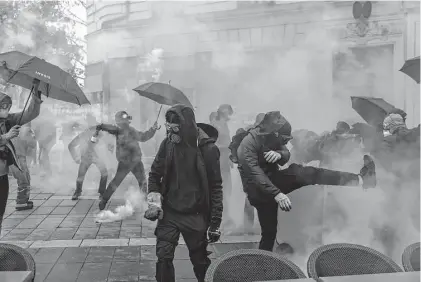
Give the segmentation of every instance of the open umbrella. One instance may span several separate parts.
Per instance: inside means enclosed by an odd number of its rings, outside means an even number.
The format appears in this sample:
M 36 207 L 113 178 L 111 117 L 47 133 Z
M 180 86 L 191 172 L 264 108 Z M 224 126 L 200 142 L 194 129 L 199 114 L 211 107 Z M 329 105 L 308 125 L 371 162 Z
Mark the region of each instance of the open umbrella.
M 0 76 L 5 82 L 21 86 L 27 89 L 32 89 L 33 79 L 35 78 L 41 81 L 38 90 L 42 92 L 45 96 L 55 99 L 79 105 L 90 103 L 77 83 L 70 74 L 64 71 L 58 67 L 45 61 L 37 57 L 28 55 L 18 51 L 10 51 L 12 52 L 0 53 Z
M 406 61 L 402 68 L 399 70 L 404 73 L 413 79 L 419 84 L 420 84 L 420 56 L 416 57 Z
M 401 114 L 405 119 L 406 113 L 402 110 L 397 108 L 387 102 L 383 98 L 363 97 L 357 97 L 353 96 L 351 99 L 353 108 L 366 122 L 372 126 L 377 127 L 383 124 L 383 120 L 384 120 L 386 116 L 392 113 L 396 113 Z
M 171 106 L 177 104 L 182 104 L 191 108 L 194 109 L 188 98 L 184 94 L 183 92 L 169 84 L 156 82 L 150 82 L 139 86 L 133 89 L 135 91 L 140 95 L 144 97 L 148 98 L 160 104 L 169 105 Z

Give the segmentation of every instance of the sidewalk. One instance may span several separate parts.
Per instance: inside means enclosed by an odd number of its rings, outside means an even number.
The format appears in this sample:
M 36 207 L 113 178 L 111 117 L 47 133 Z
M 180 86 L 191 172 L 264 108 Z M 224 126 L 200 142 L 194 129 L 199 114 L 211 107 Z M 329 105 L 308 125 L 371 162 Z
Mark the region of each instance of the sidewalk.
M 103 281 L 155 281 L 155 238 L 153 233 L 156 223 L 145 220 L 142 214 L 135 214 L 129 218 L 118 222 L 98 224 L 94 222 L 94 214 L 98 212 L 98 202 L 96 194 L 83 196 L 79 201 L 71 201 L 71 194 L 45 193 L 35 187 L 31 193 L 31 199 L 34 203 L 34 209 L 26 211 L 15 211 L 16 188 L 14 179 L 11 178 L 11 189 L 4 219 L 0 241 L 4 243 L 11 243 L 28 249 L 34 257 L 36 264 L 36 277 L 35 281 L 64 282 L 84 281 L 88 282 Z M 223 236 L 220 243 L 212 244 L 208 249 L 214 253 L 210 257 L 213 259 L 231 250 L 243 248 L 255 248 L 260 236 Z M 175 263 L 177 281 L 195 281 L 186 246 L 181 238 L 180 243 L 176 250 Z M 108 209 L 112 209 L 124 203 L 122 197 L 117 194 L 110 202 Z

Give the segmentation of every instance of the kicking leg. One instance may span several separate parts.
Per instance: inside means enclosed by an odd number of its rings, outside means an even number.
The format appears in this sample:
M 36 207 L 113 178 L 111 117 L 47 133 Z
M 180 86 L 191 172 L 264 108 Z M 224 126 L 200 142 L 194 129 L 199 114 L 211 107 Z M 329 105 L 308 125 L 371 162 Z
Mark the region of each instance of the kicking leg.
M 122 162 L 118 163 L 117 171 L 113 179 L 112 179 L 103 195 L 103 196 L 99 204 L 99 209 L 102 210 L 105 208 L 107 202 L 108 202 L 112 195 L 116 190 L 130 171 L 131 170 L 130 166 Z
M 137 180 L 138 182 L 139 187 L 142 193 L 146 196 L 147 192 L 146 178 L 145 173 L 143 162 L 139 162 L 136 166 L 135 165 L 131 171 Z

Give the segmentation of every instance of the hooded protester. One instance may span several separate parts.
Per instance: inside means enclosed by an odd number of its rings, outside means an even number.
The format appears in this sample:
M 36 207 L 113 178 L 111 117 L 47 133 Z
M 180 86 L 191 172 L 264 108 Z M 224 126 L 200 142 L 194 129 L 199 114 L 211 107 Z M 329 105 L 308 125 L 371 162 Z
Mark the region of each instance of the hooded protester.
M 5 211 L 9 192 L 9 183 L 8 179 L 9 167 L 11 165 L 16 165 L 21 171 L 19 160 L 16 154 L 14 146 L 11 142 L 11 140 L 19 135 L 20 126 L 29 122 L 37 117 L 40 111 L 40 105 L 42 102 L 40 97 L 41 93 L 38 89 L 40 81 L 36 79 L 33 80 L 34 88 L 32 98 L 25 112 L 15 113 L 11 114 L 9 112 L 12 105 L 12 99 L 4 93 L 0 92 L 0 169 L 0 233 L 1 231 L 1 225 Z
M 97 131 L 105 131 L 115 136 L 116 138 L 116 156 L 118 163 L 116 174 L 109 184 L 106 190 L 103 194 L 98 209 L 103 210 L 112 195 L 122 182 L 129 172 L 133 174 L 137 180 L 141 190 L 146 193 L 145 173 L 142 158 L 142 152 L 139 145 L 139 142 L 145 142 L 151 139 L 155 134 L 158 128 L 156 121 L 154 124 L 147 132 L 141 132 L 130 126 L 132 118 L 126 111 L 118 111 L 115 116 L 115 121 L 117 126 L 109 124 L 101 124 L 96 127 Z
M 31 178 L 27 162 L 27 157 L 31 155 L 35 147 L 36 150 L 36 141 L 34 136 L 28 124 L 21 127 L 19 136 L 11 140 L 11 141 L 15 148 L 16 155 L 18 158 L 20 166 L 20 170 L 16 165 L 9 166 L 13 176 L 17 181 L 18 187 L 16 203 L 16 210 L 18 211 L 32 209 L 33 207 L 33 202 L 29 201 L 30 195 L 30 182 Z
M 210 124 L 217 129 L 219 134 L 218 139 L 216 143 L 221 153 L 220 162 L 222 178 L 224 186 L 224 198 L 224 206 L 228 207 L 228 202 L 230 198 L 232 191 L 232 185 L 231 168 L 234 166 L 230 159 L 230 151 L 229 146 L 231 142 L 231 138 L 230 133 L 228 126 L 228 121 L 230 120 L 230 116 L 233 114 L 233 110 L 231 106 L 227 104 L 223 104 L 218 108 L 216 116 L 214 122 Z M 231 219 L 227 215 L 228 210 L 227 207 L 224 211 L 224 217 L 227 221 L 224 220 L 224 225 L 229 226 L 231 225 Z
M 79 166 L 78 174 L 76 182 L 76 189 L 72 198 L 72 200 L 78 200 L 82 192 L 82 188 L 86 173 L 93 163 L 99 170 L 101 175 L 98 191 L 101 197 L 104 193 L 106 188 L 108 175 L 107 167 L 105 163 L 103 154 L 101 154 L 99 147 L 110 147 L 103 132 L 96 132 L 96 127 L 91 126 L 96 123 L 91 122 L 90 127 L 79 134 L 69 143 L 68 148 L 71 155 L 74 160 Z M 75 150 L 79 146 L 79 153 Z
M 161 282 L 175 282 L 175 272 L 173 262 L 175 249 L 181 233 L 187 246 L 195 275 L 199 282 L 204 282 L 206 271 L 211 262 L 208 256 L 207 245 L 219 240 L 220 235 L 219 228 L 221 221 L 223 208 L 222 199 L 222 183 L 219 160 L 220 156 L 219 150 L 215 143 L 218 137 L 218 131 L 210 125 L 204 124 L 196 124 L 193 110 L 183 105 L 175 105 L 166 112 L 166 121 L 167 137 L 163 140 L 151 168 L 148 184 L 148 201 L 149 207 L 145 214 L 145 218 L 154 221 L 159 218 L 155 232 L 157 238 L 156 253 L 158 260 L 156 266 L 156 281 Z
M 278 206 L 284 211 L 289 211 L 292 204 L 286 195 L 295 190 L 304 186 L 313 185 L 356 186 L 361 184 L 365 188 L 376 187 L 375 164 L 369 156 L 364 155 L 364 165 L 359 174 L 349 173 L 299 165 L 294 163 L 285 169 L 279 169 L 290 160 L 290 153 L 286 146 L 291 139 L 291 125 L 277 110 L 266 114 L 262 122 L 254 129 L 250 130 L 248 135 L 244 137 L 238 149 L 239 169 L 249 202 L 257 209 L 258 216 L 262 231 L 262 237 L 258 248 L 272 252 L 276 237 Z

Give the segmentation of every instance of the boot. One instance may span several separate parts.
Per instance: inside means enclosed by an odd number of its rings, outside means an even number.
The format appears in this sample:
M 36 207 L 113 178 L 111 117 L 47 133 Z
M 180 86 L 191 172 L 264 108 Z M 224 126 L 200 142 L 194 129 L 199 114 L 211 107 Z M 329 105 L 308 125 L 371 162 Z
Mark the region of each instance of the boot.
M 16 209 L 15 207 L 16 211 L 20 211 L 33 209 L 33 202 L 31 201 L 27 201 L 26 204 L 17 204 Z
M 81 195 L 82 191 L 82 184 L 78 183 L 76 185 L 76 189 L 72 197 L 72 200 L 78 200 Z
M 371 188 L 375 188 L 376 186 L 376 170 L 374 161 L 370 156 L 366 155 L 365 154 L 363 158 L 364 162 L 364 165 L 360 171 L 360 175 L 363 181 L 363 187 L 364 189 Z
M 101 196 L 101 199 L 99 203 L 99 210 L 101 210 L 101 211 L 105 209 L 107 202 L 102 196 L 101 194 L 100 198 Z

